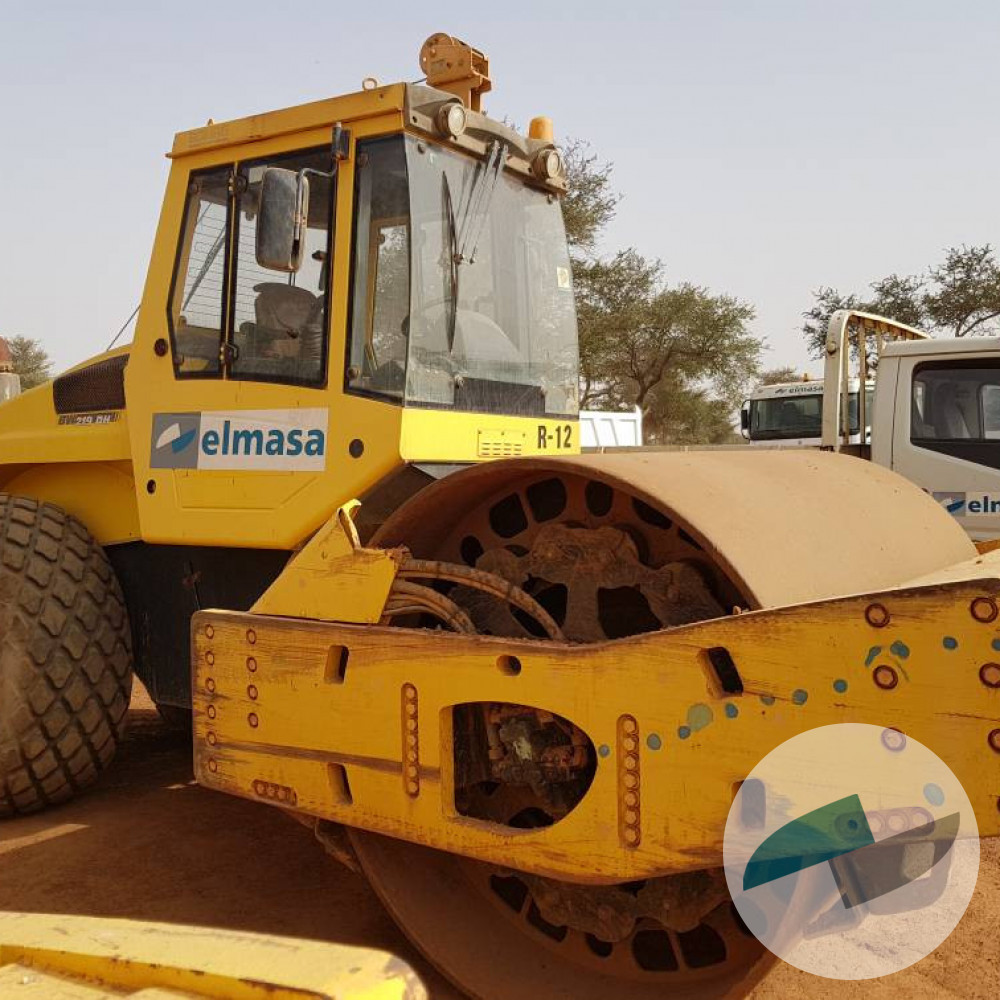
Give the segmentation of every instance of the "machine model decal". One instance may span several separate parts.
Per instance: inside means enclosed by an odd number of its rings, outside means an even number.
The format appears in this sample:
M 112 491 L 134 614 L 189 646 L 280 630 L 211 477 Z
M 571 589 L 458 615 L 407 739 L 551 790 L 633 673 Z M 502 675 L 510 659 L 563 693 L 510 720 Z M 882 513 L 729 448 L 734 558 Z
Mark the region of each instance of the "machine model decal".
M 58 424 L 64 426 L 91 426 L 118 422 L 121 416 L 121 411 L 102 411 L 98 412 L 70 414 L 63 414 L 58 417 Z
M 220 411 L 154 414 L 151 438 L 150 467 L 157 468 L 218 470 L 246 470 L 323 471 L 326 466 L 326 440 L 329 411 L 325 407 L 315 409 Z

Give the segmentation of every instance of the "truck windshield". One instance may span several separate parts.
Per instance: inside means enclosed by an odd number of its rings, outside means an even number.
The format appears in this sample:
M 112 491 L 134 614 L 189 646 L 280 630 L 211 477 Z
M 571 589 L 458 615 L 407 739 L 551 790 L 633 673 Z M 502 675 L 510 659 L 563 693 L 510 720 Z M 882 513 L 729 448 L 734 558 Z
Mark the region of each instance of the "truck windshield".
M 532 188 L 504 168 L 499 150 L 480 161 L 409 137 L 370 142 L 356 186 L 354 284 L 349 387 L 402 400 L 403 405 L 508 414 L 565 416 L 577 414 L 577 327 L 568 250 L 559 199 Z
M 822 413 L 823 395 L 821 392 L 750 400 L 750 437 L 754 440 L 776 440 L 806 438 L 820 438 L 822 434 Z M 858 393 L 854 391 L 849 398 L 849 421 L 851 434 L 859 434 Z M 873 392 L 869 390 L 866 397 L 866 410 L 870 423 Z

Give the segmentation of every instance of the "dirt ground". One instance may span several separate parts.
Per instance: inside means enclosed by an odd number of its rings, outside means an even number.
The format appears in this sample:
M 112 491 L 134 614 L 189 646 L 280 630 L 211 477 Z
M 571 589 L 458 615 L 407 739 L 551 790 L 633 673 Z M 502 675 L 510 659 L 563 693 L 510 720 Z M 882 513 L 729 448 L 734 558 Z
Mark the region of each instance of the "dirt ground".
M 130 733 L 115 764 L 97 790 L 67 807 L 0 825 L 0 909 L 124 917 L 215 926 L 381 947 L 403 956 L 418 970 L 435 1000 L 460 1000 L 459 995 L 417 956 L 393 924 L 363 879 L 327 859 L 306 829 L 272 809 L 203 790 L 191 782 L 189 743 L 164 727 L 141 691 L 133 702 Z M 752 995 L 753 1000 L 788 998 L 994 998 L 1000 995 L 1000 849 L 995 841 L 984 843 L 978 890 L 961 924 L 939 951 L 908 970 L 883 980 L 849 984 L 820 979 L 781 964 Z

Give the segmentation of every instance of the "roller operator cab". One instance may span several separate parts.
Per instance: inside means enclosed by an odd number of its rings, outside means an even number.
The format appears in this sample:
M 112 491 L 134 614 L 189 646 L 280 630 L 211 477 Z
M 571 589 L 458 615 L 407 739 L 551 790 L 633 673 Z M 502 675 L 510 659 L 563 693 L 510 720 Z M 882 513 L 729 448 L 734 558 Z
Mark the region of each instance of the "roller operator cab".
M 169 154 L 171 166 L 133 344 L 92 360 L 0 409 L 0 492 L 44 498 L 77 517 L 109 552 L 125 590 L 136 631 L 138 670 L 158 703 L 189 706 L 185 635 L 176 624 L 202 606 L 249 607 L 297 547 L 349 499 L 362 498 L 362 538 L 408 495 L 459 466 L 492 458 L 578 453 L 577 332 L 570 264 L 561 210 L 563 164 L 546 118 L 534 120 L 528 138 L 480 112 L 480 96 L 490 85 L 485 57 L 447 36 L 432 36 L 422 53 L 424 72 L 442 86 L 368 83 L 359 93 L 179 133 Z
M 100 541 L 293 548 L 349 497 L 363 497 L 408 463 L 432 476 L 447 465 L 507 456 L 577 452 L 577 344 L 571 272 L 561 211 L 562 161 L 541 118 L 528 139 L 481 113 L 475 83 L 445 83 L 470 99 L 425 85 L 371 86 L 360 93 L 180 133 L 172 146 L 170 172 L 133 345 L 91 361 L 4 410 L 0 452 L 4 488 L 16 489 L 14 465 L 37 467 L 41 459 L 119 463 L 115 510 L 95 513 L 63 493 L 69 509 L 86 516 Z

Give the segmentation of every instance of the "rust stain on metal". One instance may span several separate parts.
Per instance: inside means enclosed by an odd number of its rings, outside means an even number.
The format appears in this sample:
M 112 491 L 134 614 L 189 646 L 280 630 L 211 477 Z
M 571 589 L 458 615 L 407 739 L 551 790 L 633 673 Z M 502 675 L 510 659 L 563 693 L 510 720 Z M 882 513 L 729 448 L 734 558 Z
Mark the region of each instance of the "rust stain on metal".
M 970 613 L 975 620 L 982 623 L 990 623 L 997 619 L 998 613 L 998 608 L 996 603 L 992 598 L 986 597 L 977 597 L 970 603 Z
M 298 797 L 294 788 L 265 780 L 261 779 L 255 779 L 252 786 L 254 793 L 260 797 L 274 801 L 284 805 L 297 805 Z
M 884 690 L 890 690 L 896 687 L 899 681 L 896 670 L 890 666 L 885 664 L 881 664 L 875 668 L 873 675 L 873 680 L 878 687 Z
M 979 672 L 979 676 L 982 683 L 986 686 L 992 688 L 1000 688 L 1000 664 L 990 662 L 982 665 Z
M 617 731 L 618 785 L 618 803 L 619 837 L 623 845 L 630 848 L 637 848 L 641 841 L 641 822 L 639 732 L 638 723 L 632 715 L 623 715 L 618 718 Z
M 891 621 L 891 617 L 885 606 L 879 603 L 873 603 L 866 608 L 865 613 L 865 617 L 868 624 L 875 628 L 882 628 L 888 625 Z
M 285 745 L 279 745 L 264 743 L 250 743 L 239 741 L 226 741 L 225 749 L 235 754 L 255 755 L 260 754 L 280 758 L 313 761 L 321 763 L 332 763 L 367 768 L 385 773 L 400 774 L 404 771 L 400 761 L 357 755 L 309 749 Z M 420 779 L 435 782 L 440 779 L 440 768 L 422 765 L 418 768 Z
M 419 733 L 418 695 L 416 687 L 410 683 L 405 683 L 401 690 L 402 772 L 404 791 L 411 797 L 418 797 L 420 789 Z

